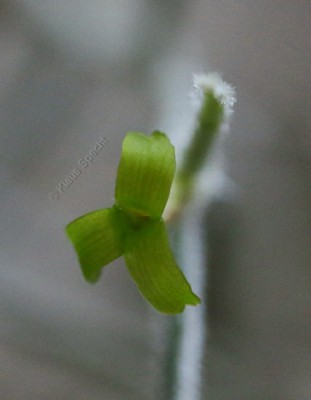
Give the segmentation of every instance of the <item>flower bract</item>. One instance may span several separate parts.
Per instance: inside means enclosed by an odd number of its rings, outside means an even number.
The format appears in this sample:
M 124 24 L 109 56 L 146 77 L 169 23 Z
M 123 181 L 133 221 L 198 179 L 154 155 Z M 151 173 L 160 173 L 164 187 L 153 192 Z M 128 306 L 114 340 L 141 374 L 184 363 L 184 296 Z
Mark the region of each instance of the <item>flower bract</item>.
M 89 213 L 71 222 L 66 228 L 67 234 L 76 251 L 84 277 L 90 282 L 95 282 L 99 279 L 102 268 L 120 256 L 124 256 L 126 265 L 140 292 L 158 311 L 166 313 L 179 313 L 183 311 L 186 305 L 196 305 L 200 303 L 200 299 L 194 294 L 183 273 L 177 265 L 170 247 L 165 224 L 162 215 L 168 199 L 175 172 L 175 153 L 174 148 L 165 134 L 157 131 L 150 136 L 137 132 L 129 132 L 123 141 L 121 157 L 118 169 L 115 192 L 115 204 L 111 207 Z

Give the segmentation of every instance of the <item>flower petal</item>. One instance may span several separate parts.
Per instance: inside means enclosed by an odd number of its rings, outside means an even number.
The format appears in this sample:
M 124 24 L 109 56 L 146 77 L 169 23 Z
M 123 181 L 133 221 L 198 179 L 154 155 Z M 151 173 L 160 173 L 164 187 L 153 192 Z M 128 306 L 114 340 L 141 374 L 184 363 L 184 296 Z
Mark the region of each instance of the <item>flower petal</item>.
M 160 218 L 167 202 L 176 167 L 175 160 L 175 153 L 174 148 L 165 134 L 159 132 L 155 132 L 150 136 L 136 132 L 130 132 L 126 136 L 123 142 L 121 158 L 118 170 L 115 194 L 116 202 L 117 206 L 128 211 L 133 211 L 143 216 L 149 216 L 152 218 Z
M 158 310 L 165 313 L 178 313 L 182 312 L 187 304 L 192 305 L 196 305 L 200 303 L 200 299 L 193 293 L 190 286 L 182 272 L 177 265 L 171 252 L 164 222 L 161 220 L 152 222 L 141 229 L 127 233 L 125 244 L 125 251 L 124 255 L 127 266 L 139 289 L 143 296 Z
M 100 275 L 101 268 L 122 255 L 122 238 L 124 230 L 124 223 L 123 218 L 119 210 L 115 208 L 98 210 L 87 214 L 71 222 L 66 228 L 66 232 L 74 247 L 78 255 L 82 271 L 85 279 L 91 282 L 96 282 Z

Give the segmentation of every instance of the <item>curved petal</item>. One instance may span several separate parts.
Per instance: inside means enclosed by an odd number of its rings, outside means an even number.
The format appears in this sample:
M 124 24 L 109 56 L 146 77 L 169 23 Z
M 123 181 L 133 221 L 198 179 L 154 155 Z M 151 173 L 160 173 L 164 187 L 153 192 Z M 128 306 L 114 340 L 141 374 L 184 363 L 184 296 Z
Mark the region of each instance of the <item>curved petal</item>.
M 121 158 L 118 170 L 115 194 L 116 202 L 117 206 L 128 211 L 132 211 L 143 216 L 149 216 L 153 218 L 160 218 L 167 202 L 176 167 L 175 160 L 175 150 L 166 135 L 160 132 L 154 132 L 151 136 L 147 136 L 141 133 L 135 132 L 130 132 L 126 136 L 123 142 Z
M 100 275 L 101 268 L 122 255 L 122 242 L 124 223 L 119 211 L 115 208 L 99 210 L 89 213 L 75 220 L 66 226 L 66 232 L 74 247 L 77 253 L 83 274 L 86 280 L 90 282 L 96 282 Z
M 177 265 L 170 249 L 164 222 L 160 220 L 147 225 L 142 229 L 128 233 L 125 242 L 125 251 L 124 255 L 126 264 L 142 295 L 158 310 L 165 313 L 178 313 L 182 312 L 187 304 L 192 305 L 196 305 L 200 303 L 200 299 L 193 293 L 190 286 L 182 272 Z

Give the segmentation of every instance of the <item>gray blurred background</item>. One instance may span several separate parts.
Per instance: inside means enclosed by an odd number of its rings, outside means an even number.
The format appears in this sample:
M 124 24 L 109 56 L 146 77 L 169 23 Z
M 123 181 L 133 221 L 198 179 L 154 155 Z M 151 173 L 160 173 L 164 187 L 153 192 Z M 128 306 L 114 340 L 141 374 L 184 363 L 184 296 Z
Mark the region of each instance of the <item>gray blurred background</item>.
M 193 73 L 218 70 L 237 90 L 237 101 L 230 134 L 217 141 L 213 165 L 226 173 L 228 183 L 212 200 L 205 198 L 210 205 L 199 219 L 202 223 L 204 250 L 207 254 L 209 271 L 204 302 L 206 315 L 206 343 L 200 368 L 194 372 L 201 376 L 201 398 L 212 400 L 311 400 L 311 80 L 311 1 L 225 0 L 160 1 L 144 0 L 90 0 L 86 2 L 63 0 L 0 0 L 0 90 L 1 178 L 0 381 L 0 400 L 87 400 L 149 400 L 165 398 L 166 329 L 171 317 L 159 315 L 141 298 L 120 259 L 106 268 L 101 281 L 93 287 L 83 281 L 74 252 L 64 234 L 64 227 L 71 220 L 89 211 L 111 205 L 114 200 L 114 184 L 123 136 L 130 130 L 150 131 L 157 129 L 167 131 L 176 147 L 178 158 L 189 137 L 195 116 L 188 97 Z M 56 186 L 75 169 L 79 160 L 87 156 L 101 136 L 110 141 L 69 187 L 55 199 Z

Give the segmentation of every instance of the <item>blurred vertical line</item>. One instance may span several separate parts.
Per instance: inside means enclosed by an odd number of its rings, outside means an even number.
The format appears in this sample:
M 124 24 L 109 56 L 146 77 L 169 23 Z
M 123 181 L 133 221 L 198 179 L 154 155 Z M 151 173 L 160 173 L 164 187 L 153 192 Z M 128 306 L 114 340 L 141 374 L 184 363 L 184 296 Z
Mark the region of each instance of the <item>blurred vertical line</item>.
M 190 282 L 194 292 L 198 294 L 202 301 L 202 304 L 196 307 L 187 307 L 181 315 L 171 317 L 166 358 L 166 395 L 165 399 L 174 400 L 201 400 L 201 370 L 204 341 L 206 333 L 205 323 L 204 319 L 205 311 L 203 294 L 206 275 L 203 267 L 205 264 L 202 242 L 201 225 L 202 218 L 201 213 L 195 213 L 194 210 L 189 210 L 182 219 L 171 226 L 170 232 L 174 250 L 178 263 L 185 273 Z

